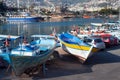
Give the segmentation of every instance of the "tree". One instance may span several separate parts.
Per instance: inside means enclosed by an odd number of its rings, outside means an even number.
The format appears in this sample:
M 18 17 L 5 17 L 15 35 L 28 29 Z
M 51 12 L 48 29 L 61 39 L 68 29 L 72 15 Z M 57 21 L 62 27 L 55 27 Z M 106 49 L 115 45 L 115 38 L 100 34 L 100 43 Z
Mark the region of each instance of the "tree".
M 6 4 L 2 1 L 0 1 L 0 12 L 3 16 L 7 10 L 7 8 Z
M 119 13 L 118 10 L 114 10 L 109 8 L 110 9 L 105 9 L 107 8 L 103 9 L 100 11 L 99 12 L 100 14 L 105 15 L 113 14 L 114 15 Z

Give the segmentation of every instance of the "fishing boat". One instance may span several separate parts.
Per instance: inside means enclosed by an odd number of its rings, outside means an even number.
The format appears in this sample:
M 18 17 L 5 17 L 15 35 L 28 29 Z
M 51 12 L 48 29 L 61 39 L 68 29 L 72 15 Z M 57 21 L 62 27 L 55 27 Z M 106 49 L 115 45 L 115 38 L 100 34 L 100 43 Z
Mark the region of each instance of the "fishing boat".
M 3 60 L 7 62 L 8 63 L 10 63 L 9 54 L 8 56 L 9 52 L 8 50 L 9 50 L 6 44 L 2 42 L 6 39 L 1 37 L 0 40 L 1 45 L 0 46 L 0 56 L 2 59 Z
M 9 55 L 10 57 L 11 65 L 13 70 L 15 74 L 15 75 L 19 76 L 23 74 L 24 72 L 30 68 L 35 67 L 39 65 L 44 64 L 50 57 L 51 56 L 53 51 L 54 51 L 55 46 L 54 45 L 52 46 L 45 46 L 43 45 L 37 46 L 33 40 L 32 42 L 28 44 L 29 43 L 25 44 L 27 43 L 20 44 L 17 48 L 11 50 L 11 54 Z M 40 41 L 39 44 L 41 43 Z
M 43 45 L 46 46 L 44 45 L 49 46 L 54 46 L 59 47 L 60 45 L 59 41 L 58 40 L 57 36 L 49 35 L 33 35 L 30 37 L 34 38 L 34 42 L 31 43 L 34 44 L 35 44 L 40 46 Z M 37 38 L 37 39 L 36 40 L 36 38 Z
M 44 18 L 37 16 L 31 15 L 30 13 L 26 12 L 19 12 L 15 13 L 8 13 L 6 16 L 6 21 L 10 22 L 15 21 L 19 21 L 24 22 L 22 21 L 31 22 L 37 22 L 41 20 L 44 20 Z
M 1 38 L 6 38 L 10 40 L 14 40 L 20 37 L 21 36 L 11 35 L 4 35 L 0 34 L 0 38 L 3 39 Z
M 0 47 L 0 57 L 4 58 L 2 59 L 4 60 L 9 63 L 10 63 L 10 61 L 9 56 L 11 48 L 15 45 L 11 45 L 9 44 L 13 44 L 15 40 L 19 38 L 19 36 L 11 35 L 0 35 L 0 44 L 1 42 Z
M 39 21 L 45 19 L 41 16 L 38 16 L 31 14 L 29 9 L 31 8 L 29 8 L 30 6 L 31 5 L 27 4 L 28 7 L 26 11 L 24 11 L 20 10 L 20 0 L 16 0 L 17 4 L 18 11 L 17 12 L 7 13 L 6 16 L 6 21 L 11 22 L 11 21 L 15 22 L 16 21 L 20 21 L 25 22 L 23 21 L 28 22 L 34 22 Z M 28 0 L 28 3 L 30 3 L 30 0 Z
M 83 15 L 83 19 L 84 18 L 88 19 L 86 18 L 92 18 L 88 15 Z
M 63 49 L 64 50 L 75 56 L 79 59 L 80 59 L 80 60 L 83 64 L 88 58 L 89 57 L 92 55 L 93 55 L 93 53 L 98 51 L 100 49 L 95 48 L 92 46 L 86 43 L 79 38 L 71 34 L 67 33 L 62 33 L 61 35 L 60 33 L 59 40 Z

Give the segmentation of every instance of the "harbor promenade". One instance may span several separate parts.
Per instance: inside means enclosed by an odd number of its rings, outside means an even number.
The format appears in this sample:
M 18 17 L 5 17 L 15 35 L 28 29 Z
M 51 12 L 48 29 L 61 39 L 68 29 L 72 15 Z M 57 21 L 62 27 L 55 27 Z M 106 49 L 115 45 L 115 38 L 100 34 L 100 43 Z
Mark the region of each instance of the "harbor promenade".
M 54 54 L 59 55 L 54 61 L 46 65 L 46 74 L 44 77 L 41 72 L 39 72 L 30 76 L 24 74 L 21 76 L 20 77 L 12 75 L 11 71 L 6 72 L 6 68 L 4 69 L 1 68 L 0 71 L 0 80 L 120 80 L 120 75 L 119 77 L 120 71 L 120 44 L 119 46 L 111 47 L 103 51 L 101 51 L 95 54 L 88 59 L 85 64 L 81 64 L 77 58 L 63 51 L 60 47 L 55 49 Z

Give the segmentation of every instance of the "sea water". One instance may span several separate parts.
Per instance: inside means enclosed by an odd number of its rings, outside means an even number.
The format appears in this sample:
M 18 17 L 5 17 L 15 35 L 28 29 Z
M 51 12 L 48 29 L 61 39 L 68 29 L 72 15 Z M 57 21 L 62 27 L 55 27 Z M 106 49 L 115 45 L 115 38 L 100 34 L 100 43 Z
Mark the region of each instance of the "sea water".
M 0 25 L 0 34 L 9 35 L 22 35 L 24 34 L 28 37 L 32 36 L 30 35 L 39 34 L 51 34 L 53 31 L 54 28 L 57 34 L 58 32 L 59 34 L 63 32 L 68 32 L 66 31 L 72 30 L 70 29 L 74 26 L 82 27 L 90 25 L 90 23 L 102 23 L 109 20 L 106 19 L 96 18 L 85 19 L 81 18 L 67 18 L 69 19 L 64 19 L 60 21 L 56 21 L 52 22 L 51 21 L 33 22 L 6 22 Z

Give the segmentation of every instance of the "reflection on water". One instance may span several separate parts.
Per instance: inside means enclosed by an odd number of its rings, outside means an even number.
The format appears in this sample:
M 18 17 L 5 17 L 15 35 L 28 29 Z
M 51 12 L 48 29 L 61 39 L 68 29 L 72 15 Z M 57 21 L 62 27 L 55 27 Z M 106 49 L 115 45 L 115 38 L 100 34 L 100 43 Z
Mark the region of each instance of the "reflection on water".
M 53 29 L 54 28 L 55 28 L 57 33 L 66 32 L 71 29 L 71 27 L 74 25 L 79 25 L 77 26 L 82 25 L 90 24 L 92 22 L 104 22 L 104 20 L 102 19 L 96 19 L 94 18 L 90 19 L 74 18 L 68 18 L 70 19 L 65 19 L 61 21 L 57 22 L 48 22 L 50 21 L 46 22 L 9 22 L 5 23 L 0 26 L 0 34 L 4 34 L 9 35 L 7 34 L 14 35 L 21 35 L 22 33 L 26 33 L 27 37 L 28 36 L 35 34 L 51 34 Z

